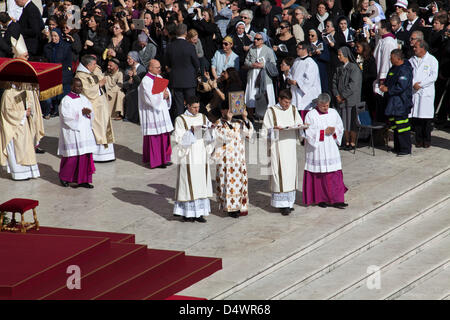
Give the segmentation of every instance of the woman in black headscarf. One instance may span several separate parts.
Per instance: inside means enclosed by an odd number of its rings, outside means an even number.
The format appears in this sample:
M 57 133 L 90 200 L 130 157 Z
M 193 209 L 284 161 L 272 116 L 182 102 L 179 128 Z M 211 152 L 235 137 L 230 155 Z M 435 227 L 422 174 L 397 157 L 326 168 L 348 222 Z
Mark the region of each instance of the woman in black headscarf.
M 338 51 L 338 58 L 342 64 L 337 70 L 333 78 L 332 89 L 333 94 L 336 98 L 344 126 L 344 131 L 345 143 L 344 150 L 349 150 L 356 147 L 356 105 L 361 102 L 362 74 L 349 47 L 343 46 Z
M 62 33 L 59 28 L 55 28 L 50 32 L 51 41 L 43 47 L 44 56 L 49 63 L 62 63 L 62 75 L 63 93 L 47 101 L 43 115 L 47 120 L 50 116 L 50 111 L 54 115 L 58 115 L 58 106 L 61 100 L 70 90 L 73 75 L 72 68 L 72 52 L 71 45 L 64 41 L 63 42 Z
M 308 32 L 308 37 L 309 41 L 313 47 L 314 51 L 312 57 L 318 66 L 320 75 L 321 85 L 322 92 L 329 92 L 328 79 L 328 65 L 330 60 L 330 56 L 328 44 L 327 44 L 322 40 L 321 33 L 316 29 L 310 29 Z

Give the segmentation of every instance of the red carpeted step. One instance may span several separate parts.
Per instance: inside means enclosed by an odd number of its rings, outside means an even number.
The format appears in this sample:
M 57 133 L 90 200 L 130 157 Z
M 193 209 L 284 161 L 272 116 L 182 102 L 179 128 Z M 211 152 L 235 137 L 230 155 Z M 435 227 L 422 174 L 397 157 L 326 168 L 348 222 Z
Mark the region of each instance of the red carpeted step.
M 110 247 L 110 240 L 105 238 L 98 238 L 45 235 L 6 233 L 2 232 L 0 235 L 0 257 L 2 257 L 0 264 L 0 297 L 4 298 L 13 297 L 18 297 L 26 292 L 35 286 L 42 286 L 57 273 L 66 273 L 67 266 L 72 264 L 79 265 L 97 255 Z
M 195 297 L 187 296 L 173 295 L 169 297 L 164 300 L 208 300 L 205 298 Z
M 143 245 L 115 243 L 112 243 L 110 248 L 94 255 L 87 261 L 79 265 L 80 269 L 81 285 L 81 290 L 85 290 L 88 286 L 88 282 L 92 275 L 100 275 L 104 278 L 112 277 L 111 273 L 117 272 L 139 262 L 146 257 L 147 251 L 147 246 Z M 70 274 L 59 272 L 61 273 L 55 274 L 42 285 L 36 287 L 22 295 L 19 299 L 45 299 L 58 293 L 65 290 L 74 293 L 80 291 L 75 289 L 70 291 L 67 287 L 67 280 Z
M 135 235 L 133 234 L 106 232 L 94 231 L 84 230 L 70 229 L 60 228 L 44 227 L 40 227 L 40 230 L 37 231 L 32 229 L 26 232 L 32 234 L 62 235 L 80 236 L 89 237 L 93 237 L 110 238 L 111 242 L 130 243 L 135 243 Z
M 208 276 L 222 268 L 221 262 L 221 258 L 213 258 L 201 257 L 185 256 L 176 263 L 166 263 L 161 271 L 157 273 L 151 273 L 139 274 L 125 282 L 115 288 L 95 297 L 95 299 L 104 300 L 162 300 L 186 288 Z
M 159 277 L 164 276 L 169 265 L 176 265 L 183 262 L 184 258 L 184 252 L 164 250 L 148 249 L 145 254 L 137 260 L 119 264 L 109 265 L 102 269 L 84 276 L 81 281 L 81 290 L 70 290 L 65 287 L 43 298 L 50 300 L 82 300 L 93 299 L 106 292 L 113 291 L 118 288 L 134 279 L 142 279 L 148 277 Z M 133 283 L 140 285 L 139 281 Z

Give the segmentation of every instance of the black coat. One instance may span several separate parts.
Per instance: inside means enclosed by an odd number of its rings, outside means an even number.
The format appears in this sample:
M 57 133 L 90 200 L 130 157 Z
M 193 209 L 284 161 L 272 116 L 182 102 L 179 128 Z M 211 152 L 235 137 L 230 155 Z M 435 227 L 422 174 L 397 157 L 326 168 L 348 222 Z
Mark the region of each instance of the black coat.
M 412 97 L 413 75 L 413 69 L 409 62 L 406 60 L 401 66 L 394 66 L 390 68 L 384 84 L 388 87 L 388 92 L 386 93 L 387 101 L 387 105 L 385 111 L 385 116 L 394 116 L 407 117 L 413 105 Z
M 193 28 L 197 30 L 203 49 L 205 58 L 210 62 L 216 51 L 221 48 L 222 38 L 220 31 L 218 27 L 215 23 L 207 22 L 204 20 L 192 20 L 192 24 Z
M 246 34 L 241 38 L 240 39 L 236 33 L 235 32 L 232 36 L 233 40 L 233 46 L 232 50 L 239 56 L 240 68 L 244 64 L 246 55 L 248 51 L 244 51 L 244 46 L 251 46 L 253 43 Z
M 196 78 L 200 63 L 194 46 L 190 43 L 183 39 L 176 39 L 167 45 L 166 58 L 166 64 L 170 69 L 170 86 L 173 88 L 193 88 L 197 86 L 197 82 Z
M 22 14 L 18 22 L 21 32 L 23 36 L 30 56 L 34 56 L 38 55 L 39 51 L 39 43 L 42 38 L 41 33 L 44 28 L 44 24 L 39 10 L 36 5 L 32 2 L 31 2 L 23 8 Z
M 12 58 L 13 56 L 12 46 L 11 41 L 11 37 L 16 38 L 14 39 L 19 39 L 19 38 L 21 34 L 20 25 L 15 22 L 11 22 L 8 26 L 4 34 L 0 39 L 0 56 L 3 57 L 7 57 Z
M 49 63 L 62 63 L 62 80 L 63 84 L 70 84 L 72 80 L 73 75 L 72 66 L 72 52 L 71 45 L 61 39 L 60 43 L 57 47 L 51 42 L 46 44 L 43 49 L 43 55 Z
M 106 36 L 99 31 L 97 30 L 96 34 L 93 38 L 89 39 L 89 33 L 87 27 L 86 29 L 82 29 L 81 38 L 82 49 L 80 53 L 80 57 L 81 56 L 88 54 L 94 54 L 97 58 L 97 62 L 100 66 L 102 59 L 102 55 L 105 50 L 107 47 L 108 40 Z M 87 49 L 84 49 L 84 45 L 86 40 L 90 40 L 93 42 L 93 46 L 88 46 Z

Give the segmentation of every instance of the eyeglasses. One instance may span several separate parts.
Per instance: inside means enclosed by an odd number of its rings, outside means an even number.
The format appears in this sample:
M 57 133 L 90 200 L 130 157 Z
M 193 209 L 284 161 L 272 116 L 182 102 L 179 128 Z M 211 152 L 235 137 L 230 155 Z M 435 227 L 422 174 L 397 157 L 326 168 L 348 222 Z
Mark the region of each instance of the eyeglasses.
M 241 20 L 242 19 L 246 20 L 249 19 L 249 17 L 241 16 Z
M 258 41 L 263 39 L 261 38 L 254 38 L 254 40 L 258 40 Z
M 315 37 L 315 35 L 311 34 L 309 34 L 309 37 Z

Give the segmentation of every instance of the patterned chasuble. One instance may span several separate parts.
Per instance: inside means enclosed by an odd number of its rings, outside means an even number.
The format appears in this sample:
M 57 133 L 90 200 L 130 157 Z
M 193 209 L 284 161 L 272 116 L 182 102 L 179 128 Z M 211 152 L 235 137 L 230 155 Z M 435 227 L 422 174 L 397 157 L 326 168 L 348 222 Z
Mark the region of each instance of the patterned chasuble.
M 216 135 L 216 149 L 214 156 L 216 163 L 216 193 L 221 209 L 227 212 L 241 211 L 241 213 L 248 212 L 248 180 L 245 153 L 245 136 L 250 137 L 254 129 L 249 121 L 249 128 L 242 121 L 228 122 L 222 119 L 217 120 L 215 129 Z

